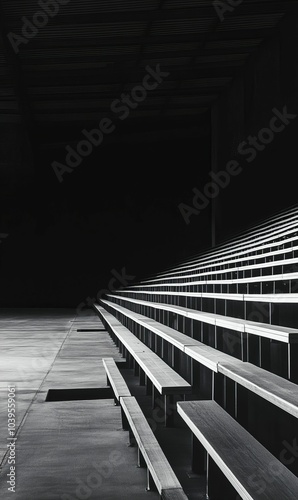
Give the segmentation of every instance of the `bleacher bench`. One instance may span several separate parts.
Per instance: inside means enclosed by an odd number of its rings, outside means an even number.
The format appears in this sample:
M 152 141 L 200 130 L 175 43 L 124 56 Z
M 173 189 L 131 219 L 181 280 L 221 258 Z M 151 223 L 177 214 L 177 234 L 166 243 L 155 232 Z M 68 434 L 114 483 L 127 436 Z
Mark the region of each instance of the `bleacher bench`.
M 113 358 L 104 358 L 103 363 L 110 384 L 113 389 L 116 398 L 119 402 L 126 419 L 122 418 L 122 422 L 124 429 L 128 426 L 135 439 L 138 446 L 138 465 L 141 466 L 144 460 L 148 471 L 147 476 L 147 490 L 151 489 L 151 477 L 154 482 L 157 489 L 160 495 L 163 500 L 186 500 L 187 498 L 175 474 L 172 469 L 159 444 L 136 399 L 132 395 Z
M 146 345 L 141 343 L 137 338 L 116 319 L 101 306 L 94 305 L 95 309 L 100 313 L 103 320 L 107 322 L 119 341 L 124 343 L 127 350 L 151 382 L 153 386 L 152 395 L 153 402 L 155 399 L 155 394 L 154 387 L 158 391 L 160 395 L 164 397 L 164 403 L 165 425 L 171 425 L 174 418 L 174 411 L 167 411 L 172 402 L 172 395 L 184 395 L 192 392 L 192 386 L 183 378 L 162 360 L 159 356 L 149 349 Z
M 220 373 L 229 379 L 242 386 L 290 414 L 298 418 L 298 385 L 275 374 L 249 363 L 240 360 L 218 350 L 193 339 L 186 335 L 158 322 L 116 304 L 105 301 L 101 301 L 125 315 L 140 325 L 146 328 L 181 350 L 191 358 L 216 373 Z M 214 394 L 214 376 L 212 382 L 211 394 Z
M 292 473 L 251 435 L 245 429 L 214 401 L 194 401 L 192 402 L 181 402 L 177 403 L 178 412 L 197 439 L 205 449 L 207 453 L 219 468 L 243 500 L 298 500 L 298 478 Z M 211 500 L 210 488 L 216 488 L 216 481 L 207 481 L 207 490 Z

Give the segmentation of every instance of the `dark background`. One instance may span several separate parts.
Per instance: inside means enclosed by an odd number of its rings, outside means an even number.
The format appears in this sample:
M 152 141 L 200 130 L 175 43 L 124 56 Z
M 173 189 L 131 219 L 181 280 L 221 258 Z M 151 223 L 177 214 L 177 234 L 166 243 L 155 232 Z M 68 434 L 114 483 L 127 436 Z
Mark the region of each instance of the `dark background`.
M 281 110 L 287 104 L 289 112 L 298 114 L 297 27 L 297 10 L 287 14 L 273 30 L 250 29 L 234 31 L 227 27 L 223 39 L 261 40 L 256 49 L 250 50 L 243 64 L 233 72 L 233 80 L 218 92 L 215 100 L 204 112 L 165 120 L 162 115 L 154 121 L 145 117 L 136 122 L 133 114 L 123 123 L 118 122 L 113 138 L 105 142 L 72 173 L 64 175 L 64 180 L 60 185 L 51 167 L 52 160 L 65 161 L 64 144 L 80 142 L 82 129 L 98 126 L 96 121 L 62 124 L 40 125 L 34 113 L 36 103 L 29 101 L 20 124 L 14 125 L 13 120 L 1 121 L 1 232 L 10 235 L 0 243 L 1 286 L 0 297 L 2 307 L 76 306 L 88 297 L 94 297 L 102 289 L 107 288 L 114 271 L 132 276 L 139 280 L 211 247 L 211 203 L 198 215 L 191 216 L 190 224 L 186 224 L 178 208 L 180 202 L 192 206 L 193 187 L 203 191 L 212 167 L 223 171 L 228 160 L 238 159 L 243 170 L 215 200 L 217 245 L 276 212 L 297 203 L 297 145 L 298 119 L 292 122 L 249 164 L 235 152 L 238 144 L 250 134 L 254 135 L 271 121 L 273 106 Z M 61 82 L 52 74 L 48 81 L 37 65 L 35 73 L 26 69 L 26 54 L 45 43 L 43 37 L 37 38 L 24 47 L 23 55 L 18 62 L 23 74 L 18 83 L 23 93 L 40 78 L 54 89 L 70 75 L 61 75 Z M 215 92 L 207 87 L 186 92 L 185 97 L 194 99 L 189 105 L 192 111 L 196 97 Z M 203 63 L 211 75 L 228 71 L 223 58 L 221 63 Z M 157 91 L 167 100 L 170 92 L 165 84 Z M 153 110 L 149 101 L 139 105 L 139 110 Z M 270 22 L 265 10 L 270 2 L 261 3 L 265 22 Z M 81 71 L 75 77 L 88 82 L 88 75 Z M 184 69 L 163 67 L 184 76 Z M 235 54 L 243 51 L 240 42 L 234 44 Z M 58 42 L 49 37 L 48 51 Z M 63 136 L 64 146 L 53 146 Z M 246 6 L 239 7 L 238 15 L 252 3 L 248 1 Z M 227 52 L 224 42 L 219 54 Z M 176 104 L 174 95 L 171 102 L 172 111 Z M 119 66 L 122 79 L 126 70 Z M 7 87 L 3 76 L 2 89 Z
M 114 270 L 120 272 L 124 266 L 127 274 L 138 279 L 167 267 L 184 258 L 198 253 L 211 245 L 211 204 L 198 215 L 190 216 L 190 225 L 186 224 L 178 208 L 181 202 L 192 205 L 192 190 L 195 186 L 202 191 L 209 178 L 209 144 L 184 141 L 174 143 L 157 143 L 153 145 L 123 145 L 120 149 L 104 148 L 70 174 L 61 185 L 45 170 L 44 176 L 38 175 L 34 183 L 15 193 L 14 208 L 7 219 L 9 237 L 1 243 L 1 286 L 4 304 L 54 306 L 75 305 L 89 296 L 93 297 L 101 288 L 106 288 Z M 242 159 L 243 173 L 233 179 L 229 187 L 222 191 L 220 210 L 225 212 L 218 230 L 221 241 L 257 221 L 297 202 L 296 159 L 291 157 L 291 144 L 297 136 L 297 124 L 293 123 L 290 129 L 277 136 L 274 143 L 250 165 Z

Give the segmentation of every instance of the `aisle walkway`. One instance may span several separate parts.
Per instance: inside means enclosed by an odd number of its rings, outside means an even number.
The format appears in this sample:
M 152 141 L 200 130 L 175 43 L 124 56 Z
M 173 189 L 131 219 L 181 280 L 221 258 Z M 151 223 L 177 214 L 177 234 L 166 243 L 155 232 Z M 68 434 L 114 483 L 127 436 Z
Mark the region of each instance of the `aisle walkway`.
M 135 448 L 128 447 L 128 433 L 122 430 L 120 408 L 116 407 L 109 391 L 106 387 L 106 377 L 100 358 L 113 356 L 118 361 L 121 357 L 97 316 L 93 314 L 75 319 L 73 312 L 68 310 L 2 311 L 0 318 L 0 450 L 3 469 L 0 476 L 0 497 L 4 500 L 12 498 L 6 482 L 9 468 L 5 454 L 8 434 L 7 427 L 7 384 L 16 385 L 17 423 L 18 431 L 16 444 L 16 494 L 12 497 L 19 500 L 47 500 L 102 499 L 109 500 L 123 499 L 148 500 L 148 494 L 145 490 L 146 482 L 146 470 L 136 468 L 137 453 Z M 61 401 L 45 401 L 49 390 L 57 390 L 53 395 Z M 91 389 L 99 389 L 95 397 L 102 399 L 75 400 L 75 398 L 94 397 Z M 152 491 L 149 498 L 155 500 L 159 496 Z M 87 396 L 83 389 L 89 389 Z M 75 393 L 70 391 L 76 389 L 80 390 Z M 90 329 L 95 331 L 76 331 Z M 61 395 L 61 390 L 67 391 Z

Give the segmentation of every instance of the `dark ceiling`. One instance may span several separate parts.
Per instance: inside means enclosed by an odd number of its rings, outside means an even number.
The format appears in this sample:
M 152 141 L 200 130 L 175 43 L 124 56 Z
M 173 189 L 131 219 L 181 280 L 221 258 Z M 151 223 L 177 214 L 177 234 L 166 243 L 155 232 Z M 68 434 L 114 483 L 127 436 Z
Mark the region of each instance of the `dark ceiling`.
M 226 19 L 222 22 L 212 0 L 71 0 L 60 6 L 56 15 L 47 19 L 33 16 L 41 9 L 36 0 L 2 0 L 2 32 L 5 48 L 1 56 L 2 89 L 0 107 L 7 120 L 17 121 L 21 113 L 40 133 L 43 148 L 54 149 L 77 141 L 73 134 L 95 124 L 103 117 L 111 117 L 111 102 L 142 83 L 148 65 L 154 69 L 157 65 L 170 75 L 130 114 L 129 126 L 125 127 L 125 140 L 144 140 L 144 134 L 150 141 L 161 134 L 172 137 L 178 136 L 198 137 L 198 131 L 204 136 L 209 128 L 209 106 L 239 72 L 251 53 L 255 51 L 264 38 L 274 36 L 277 25 L 284 15 L 298 5 L 296 1 L 246 0 L 231 3 L 238 4 L 233 15 L 228 10 L 222 14 Z M 18 43 L 12 34 L 23 36 L 22 29 L 27 24 L 27 35 L 31 31 L 26 21 L 45 23 L 28 41 Z M 123 140 L 123 133 L 115 133 L 108 138 L 112 141 Z M 20 53 L 12 51 L 12 42 Z M 43 3 L 53 5 L 49 0 Z

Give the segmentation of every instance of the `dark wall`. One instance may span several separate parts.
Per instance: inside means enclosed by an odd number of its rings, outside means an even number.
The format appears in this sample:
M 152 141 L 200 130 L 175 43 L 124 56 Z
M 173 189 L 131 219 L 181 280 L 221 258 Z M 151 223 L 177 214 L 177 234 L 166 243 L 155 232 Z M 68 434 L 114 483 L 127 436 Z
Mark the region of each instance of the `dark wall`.
M 115 274 L 134 276 L 138 279 L 147 274 L 163 269 L 179 258 L 196 252 L 199 247 L 210 245 L 209 212 L 198 218 L 188 227 L 181 216 L 178 206 L 192 189 L 194 182 L 200 182 L 210 163 L 210 144 L 206 138 L 195 144 L 190 140 L 132 145 L 111 146 L 101 149 L 60 184 L 55 179 L 49 165 L 49 157 L 43 152 L 36 153 L 36 163 L 40 166 L 29 187 L 24 192 L 20 186 L 9 206 L 8 227 L 9 236 L 1 245 L 1 303 L 6 306 L 76 306 L 88 296 L 94 297 L 102 288 L 106 288 Z M 112 282 L 114 287 L 121 285 L 121 279 Z
M 217 233 L 218 241 L 224 239 L 227 235 L 242 229 L 247 225 L 259 220 L 275 211 L 285 208 L 298 202 L 296 183 L 298 116 L 298 45 L 297 17 L 293 16 L 284 19 L 279 28 L 279 35 L 264 42 L 258 51 L 250 57 L 242 73 L 214 106 L 213 113 L 213 156 L 214 168 L 225 171 L 228 160 L 238 161 L 242 171 L 239 175 L 232 177 L 229 186 L 223 190 L 218 198 Z M 259 139 L 259 134 L 269 141 L 269 134 L 263 136 L 261 130 L 269 127 L 274 114 L 274 108 L 281 112 L 286 108 L 289 114 L 297 116 L 289 119 L 289 124 L 279 133 L 274 132 L 272 140 L 264 145 Z M 243 141 L 247 143 L 249 135 L 258 138 L 259 151 L 254 147 L 256 154 L 242 154 L 249 146 L 245 145 L 239 154 L 238 147 Z M 275 124 L 282 125 L 279 119 Z

